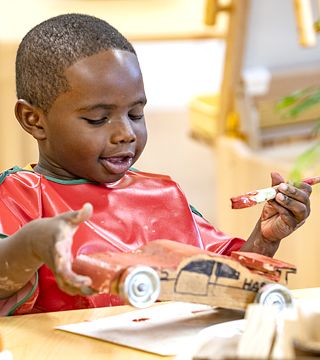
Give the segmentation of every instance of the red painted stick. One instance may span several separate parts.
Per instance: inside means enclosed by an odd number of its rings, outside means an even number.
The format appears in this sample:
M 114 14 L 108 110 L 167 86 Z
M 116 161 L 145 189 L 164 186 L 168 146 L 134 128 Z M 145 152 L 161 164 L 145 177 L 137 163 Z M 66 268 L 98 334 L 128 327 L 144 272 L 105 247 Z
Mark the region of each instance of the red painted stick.
M 257 204 L 265 201 L 274 199 L 276 195 L 278 186 L 268 187 L 270 188 L 261 189 L 246 193 L 242 195 L 231 198 L 232 209 L 239 209 L 251 207 Z M 312 177 L 301 180 L 301 182 L 306 183 L 310 185 L 314 185 L 320 183 L 320 176 Z

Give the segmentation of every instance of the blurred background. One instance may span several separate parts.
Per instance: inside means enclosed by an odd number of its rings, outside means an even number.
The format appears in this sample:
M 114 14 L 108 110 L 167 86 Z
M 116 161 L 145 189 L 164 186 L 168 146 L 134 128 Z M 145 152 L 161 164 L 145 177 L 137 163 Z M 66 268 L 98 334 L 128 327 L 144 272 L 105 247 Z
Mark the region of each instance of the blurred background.
M 14 74 L 15 54 L 19 43 L 28 30 L 47 18 L 64 13 L 77 12 L 98 16 L 111 23 L 132 42 L 137 52 L 144 78 L 148 102 L 146 113 L 149 141 L 143 155 L 135 166 L 141 170 L 168 174 L 180 184 L 190 202 L 214 225 L 227 233 L 247 238 L 259 217 L 262 205 L 240 210 L 232 210 L 230 198 L 252 190 L 270 186 L 270 170 L 277 170 L 287 179 L 298 156 L 319 140 L 314 129 L 320 117 L 320 104 L 314 104 L 297 116 L 281 116 L 274 108 L 279 99 L 301 89 L 320 86 L 320 43 L 315 24 L 319 18 L 320 1 L 316 0 L 219 0 L 48 0 L 8 1 L 0 0 L 1 9 L 0 16 L 0 170 L 37 161 L 37 149 L 35 141 L 21 130 L 14 116 L 15 92 Z M 315 186 L 312 196 L 312 214 L 305 225 L 284 241 L 275 257 L 296 264 L 299 272 L 290 278 L 289 287 L 296 288 L 320 286 L 320 232 L 317 225 L 320 212 L 320 191 Z M 309 168 L 304 175 L 315 175 L 315 169 Z

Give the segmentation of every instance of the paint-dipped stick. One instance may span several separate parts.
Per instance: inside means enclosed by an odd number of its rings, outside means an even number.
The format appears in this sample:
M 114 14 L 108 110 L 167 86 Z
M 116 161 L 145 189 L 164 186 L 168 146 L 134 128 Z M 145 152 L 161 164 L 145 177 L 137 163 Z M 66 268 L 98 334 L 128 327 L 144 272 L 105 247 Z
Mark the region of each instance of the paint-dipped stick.
M 274 199 L 277 193 L 278 186 L 268 187 L 270 188 L 261 189 L 246 193 L 242 195 L 231 198 L 232 209 L 239 209 L 251 207 L 259 203 L 270 200 Z M 320 183 L 320 176 L 315 176 L 317 177 L 312 177 L 301 180 L 301 182 L 306 183 L 310 185 L 314 185 Z

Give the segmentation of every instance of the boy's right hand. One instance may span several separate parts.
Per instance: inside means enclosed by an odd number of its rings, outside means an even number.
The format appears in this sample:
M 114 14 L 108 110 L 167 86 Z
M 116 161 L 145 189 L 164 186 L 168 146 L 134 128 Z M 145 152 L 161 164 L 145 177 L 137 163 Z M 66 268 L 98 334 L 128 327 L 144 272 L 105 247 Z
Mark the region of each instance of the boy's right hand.
M 37 236 L 30 236 L 30 243 L 33 255 L 42 263 L 45 263 L 53 272 L 60 288 L 65 292 L 71 295 L 88 295 L 94 293 L 90 287 L 92 282 L 89 277 L 76 274 L 72 269 L 72 255 L 71 251 L 73 238 L 74 234 L 81 223 L 89 219 L 92 214 L 92 204 L 86 203 L 80 210 L 67 212 L 51 218 L 46 218 L 32 221 L 25 226 L 26 230 L 31 231 L 31 235 L 37 233 Z

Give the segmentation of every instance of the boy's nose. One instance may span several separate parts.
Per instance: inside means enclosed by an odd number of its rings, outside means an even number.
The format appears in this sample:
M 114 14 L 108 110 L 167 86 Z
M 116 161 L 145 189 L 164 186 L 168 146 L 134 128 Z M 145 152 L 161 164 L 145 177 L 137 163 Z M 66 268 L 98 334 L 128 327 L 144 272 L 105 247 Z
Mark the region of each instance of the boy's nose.
M 134 131 L 133 130 L 131 122 L 129 118 L 125 117 L 120 119 L 111 120 L 110 124 L 111 132 L 111 137 L 110 139 L 111 143 L 130 143 L 135 141 L 136 140 L 136 136 Z

